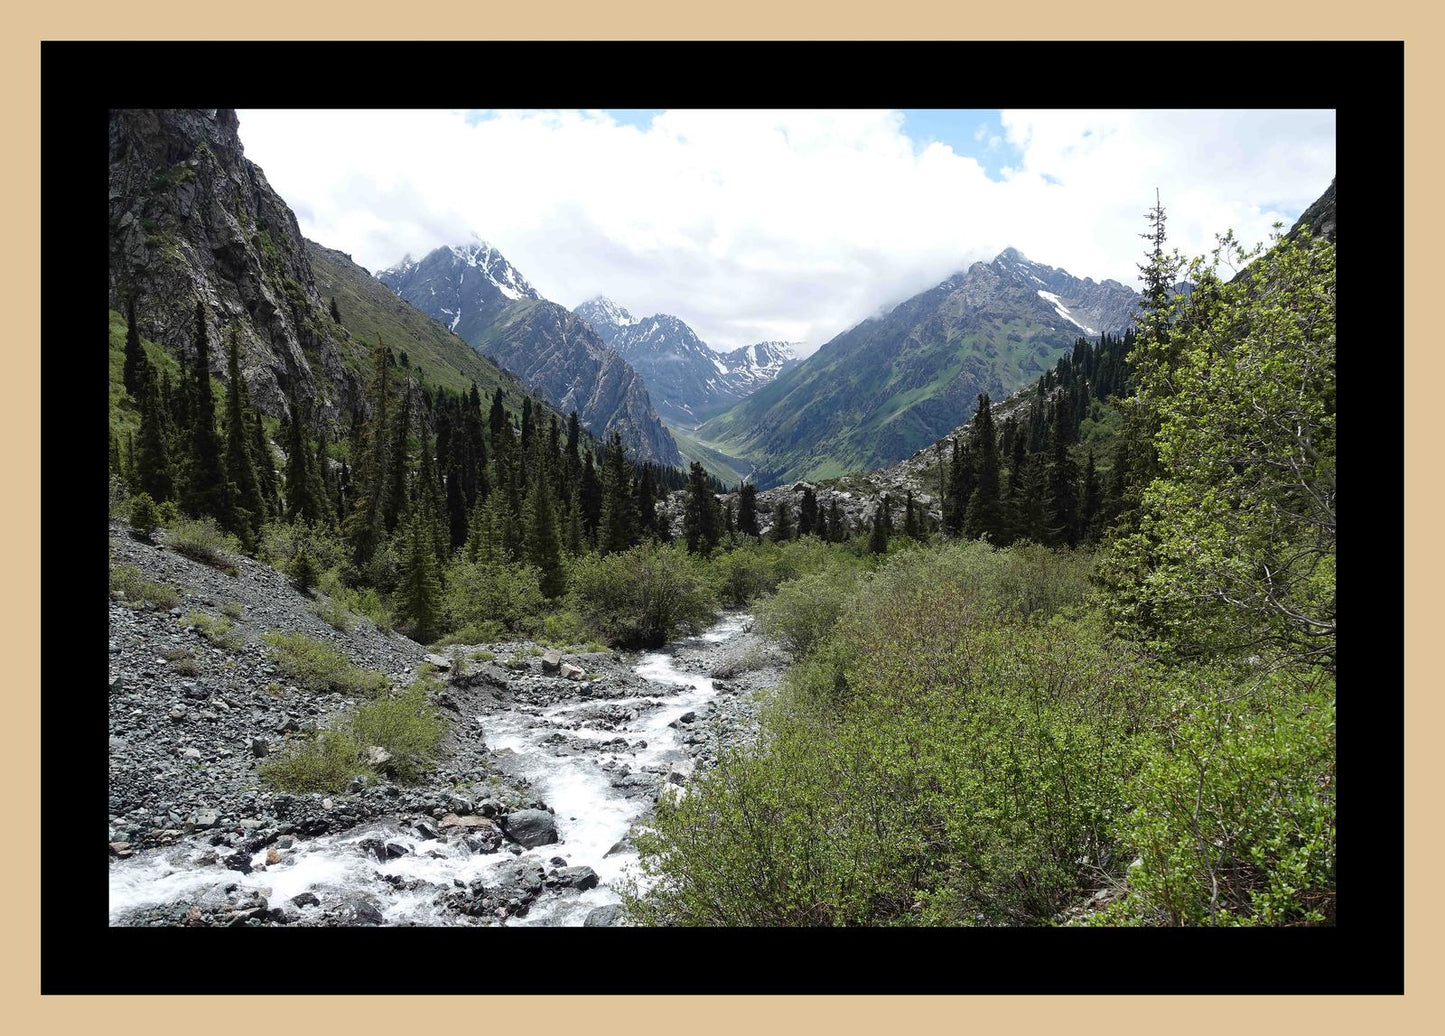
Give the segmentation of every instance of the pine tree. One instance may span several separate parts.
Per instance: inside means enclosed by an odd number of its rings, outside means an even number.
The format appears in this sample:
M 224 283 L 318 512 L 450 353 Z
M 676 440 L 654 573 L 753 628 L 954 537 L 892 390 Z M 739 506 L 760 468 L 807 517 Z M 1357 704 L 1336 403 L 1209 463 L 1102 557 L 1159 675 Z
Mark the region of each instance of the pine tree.
M 790 507 L 785 500 L 779 499 L 775 507 L 773 525 L 771 532 L 771 538 L 776 542 L 785 542 L 793 538 L 793 531 Z
M 435 516 L 427 511 L 428 502 L 424 497 L 412 514 L 406 536 L 408 546 L 401 583 L 398 589 L 398 617 L 410 627 L 412 638 L 424 644 L 433 640 L 440 631 L 441 609 L 441 587 L 435 542 Z
M 410 421 L 412 405 L 412 382 L 407 380 L 402 402 L 395 412 L 394 425 L 389 437 L 390 451 L 388 456 L 387 487 L 382 500 L 382 524 L 387 534 L 392 534 L 406 509 L 408 480 L 410 465 Z
M 562 561 L 562 541 L 551 491 L 550 479 L 538 477 L 532 480 L 527 500 L 526 562 L 540 570 L 539 582 L 543 594 L 551 600 L 560 597 L 565 589 L 565 574 Z
M 814 535 L 820 531 L 818 527 L 818 506 L 814 491 L 811 487 L 805 486 L 801 498 L 798 526 L 798 536 Z
M 586 453 L 580 484 L 581 509 L 584 531 L 589 540 L 596 540 L 601 519 L 603 495 L 602 484 L 595 470 L 593 452 L 589 449 Z
M 756 537 L 760 536 L 756 507 L 756 486 L 749 481 L 740 486 L 738 494 L 738 530 L 740 534 Z
M 204 304 L 198 300 L 196 308 L 196 349 L 191 371 L 192 401 L 191 425 L 188 430 L 189 453 L 181 505 L 192 516 L 212 515 L 224 526 L 230 527 L 228 484 L 216 422 L 209 361 L 209 351 Z
M 843 524 L 841 510 L 836 496 L 830 500 L 827 518 L 827 541 L 838 543 L 843 542 L 847 537 Z
M 689 552 L 707 555 L 712 551 L 718 541 L 718 529 L 714 512 L 716 498 L 708 482 L 706 473 L 699 462 L 693 461 L 690 466 L 688 493 L 684 509 L 684 534 Z
M 573 557 L 580 556 L 587 549 L 582 517 L 580 494 L 574 493 L 566 508 L 566 515 L 563 533 L 563 544 L 568 554 Z
M 925 539 L 919 516 L 915 508 L 912 490 L 907 491 L 905 515 L 904 534 L 908 537 L 917 541 L 921 541 Z
M 140 338 L 135 316 L 135 300 L 132 296 L 127 298 L 127 331 L 124 355 L 123 382 L 126 391 L 135 399 L 139 401 L 145 389 L 147 375 L 151 368 Z
M 452 452 L 448 458 L 446 480 L 446 505 L 449 518 L 449 541 L 452 551 L 464 545 L 468 535 L 468 512 L 462 483 L 461 462 L 456 452 Z
M 261 527 L 268 516 L 259 480 L 250 450 L 253 435 L 247 424 L 243 407 L 245 394 L 244 382 L 240 373 L 238 331 L 234 323 L 227 333 L 227 370 L 226 443 L 225 466 L 231 482 L 236 488 L 236 497 L 230 512 L 231 528 L 248 550 L 253 550 L 259 541 Z
M 952 456 L 949 468 L 949 490 L 944 503 L 944 529 L 952 536 L 959 536 L 964 534 L 965 516 L 975 488 L 976 474 L 972 436 L 961 447 L 957 436 L 952 441 Z
M 140 428 L 140 441 L 138 449 L 132 447 L 133 482 L 139 490 L 146 493 L 158 503 L 173 499 L 175 484 L 164 425 L 165 421 L 158 395 L 154 371 L 147 367 L 144 384 L 141 389 Z
M 391 392 L 390 369 L 386 347 L 379 338 L 372 354 L 372 372 L 367 391 L 371 412 L 368 421 L 355 425 L 358 436 L 353 443 L 353 456 L 358 459 L 351 475 L 354 488 L 352 509 L 345 522 L 344 533 L 351 550 L 353 564 L 361 569 L 369 564 L 383 535 L 382 506 L 388 468 L 388 414 Z M 299 420 L 293 410 L 293 421 Z
M 342 324 L 342 319 L 335 296 L 330 297 L 330 314 L 334 322 L 338 324 Z
M 736 525 L 735 512 L 733 503 L 730 499 L 726 504 L 723 514 L 723 524 L 722 529 L 724 533 L 730 535 L 735 534 L 736 530 Z
M 282 509 L 274 457 L 264 429 L 264 425 L 260 413 L 251 405 L 249 393 L 242 378 L 242 402 L 251 441 L 251 455 L 268 518 L 279 515 Z
M 602 554 L 626 551 L 636 540 L 636 521 L 630 489 L 624 450 L 620 434 L 614 432 L 605 454 L 602 481 L 602 502 L 598 530 L 598 547 Z
M 304 543 L 292 558 L 287 567 L 287 573 L 297 588 L 304 594 L 309 594 L 317 582 L 318 574 L 316 566 Z
M 643 464 L 637 481 L 636 502 L 640 535 L 656 537 L 659 535 L 659 520 L 657 512 L 655 483 L 652 464 Z
M 1069 452 L 1071 426 L 1067 395 L 1060 391 L 1055 398 L 1045 504 L 1046 540 L 1052 545 L 1077 545 L 1080 530 L 1077 467 Z
M 533 407 L 531 397 L 524 397 L 523 402 L 521 424 L 521 445 L 524 456 L 529 454 L 535 429 L 534 428 Z
M 287 520 L 294 522 L 321 523 L 324 512 L 320 501 L 317 497 L 315 483 L 310 471 L 309 451 L 305 433 L 305 425 L 301 404 L 296 399 L 294 381 L 289 392 L 290 415 L 286 445 L 285 490 L 285 511 Z
M 869 551 L 876 555 L 886 554 L 888 547 L 889 538 L 888 521 L 884 509 L 880 507 L 874 511 L 869 542 Z
M 1006 524 L 1000 493 L 1000 468 L 996 438 L 989 397 L 986 393 L 979 397 L 978 407 L 970 426 L 970 443 L 977 465 L 977 480 L 965 512 L 963 534 L 971 540 L 986 535 L 995 543 L 1006 534 Z

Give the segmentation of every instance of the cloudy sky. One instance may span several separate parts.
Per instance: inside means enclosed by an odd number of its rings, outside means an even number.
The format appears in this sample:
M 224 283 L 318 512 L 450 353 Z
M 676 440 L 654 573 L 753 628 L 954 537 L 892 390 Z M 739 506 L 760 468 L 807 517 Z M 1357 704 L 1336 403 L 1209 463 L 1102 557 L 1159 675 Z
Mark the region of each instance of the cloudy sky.
M 759 111 L 355 111 L 241 110 L 242 145 L 295 212 L 306 237 L 346 252 L 372 272 L 442 245 L 479 237 L 494 244 L 544 296 L 569 307 L 603 293 L 639 316 L 665 311 L 686 320 L 712 347 L 724 350 L 762 340 L 800 341 L 808 353 L 843 330 L 1007 246 L 1081 277 L 1112 278 L 1136 287 L 1146 212 L 1160 189 L 1171 245 L 1190 255 L 1206 252 L 1227 227 L 1248 242 L 1264 240 L 1275 220 L 1290 224 L 1335 175 L 1335 117 L 1333 111 Z

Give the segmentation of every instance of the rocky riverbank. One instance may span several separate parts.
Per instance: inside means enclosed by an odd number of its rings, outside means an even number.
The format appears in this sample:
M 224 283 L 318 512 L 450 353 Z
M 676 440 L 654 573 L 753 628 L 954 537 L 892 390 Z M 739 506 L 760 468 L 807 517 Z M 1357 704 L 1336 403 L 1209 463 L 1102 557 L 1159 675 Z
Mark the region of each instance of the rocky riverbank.
M 354 615 L 342 630 L 323 620 L 318 602 L 296 592 L 279 572 L 242 557 L 232 575 L 132 537 L 124 524 L 111 523 L 112 566 L 134 566 L 144 579 L 174 587 L 177 603 L 145 604 L 125 596 L 110 602 L 110 787 L 111 923 L 125 925 L 344 924 L 617 923 L 621 918 L 607 884 L 630 854 L 627 833 L 669 784 L 683 785 L 697 769 L 714 765 L 720 751 L 750 739 L 761 699 L 779 678 L 785 659 L 739 616 L 728 617 L 707 635 L 643 657 L 604 652 L 559 655 L 528 641 L 454 647 L 429 659 L 426 648 Z M 294 795 L 274 792 L 257 777 L 257 763 L 358 703 L 343 693 L 318 694 L 289 683 L 261 638 L 274 631 L 300 632 L 335 647 L 360 667 L 383 673 L 396 688 L 407 685 L 424 664 L 437 668 L 432 698 L 448 726 L 437 768 L 416 785 L 358 779 L 343 793 Z

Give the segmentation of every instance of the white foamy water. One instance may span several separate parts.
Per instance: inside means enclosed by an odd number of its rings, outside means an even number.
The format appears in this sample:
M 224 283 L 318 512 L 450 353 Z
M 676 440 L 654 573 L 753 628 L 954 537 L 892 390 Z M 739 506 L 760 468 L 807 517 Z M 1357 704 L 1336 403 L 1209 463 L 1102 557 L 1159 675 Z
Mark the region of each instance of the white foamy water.
M 207 853 L 227 855 L 231 849 L 210 847 L 202 838 L 110 863 L 109 923 L 116 924 L 134 910 L 181 901 L 195 901 L 214 886 L 231 884 L 265 895 L 272 906 L 284 905 L 302 892 L 313 892 L 325 907 L 360 892 L 376 897 L 388 925 L 461 925 L 478 923 L 432 902 L 450 888 L 479 879 L 490 885 L 496 868 L 517 860 L 551 869 L 553 857 L 563 857 L 569 866 L 591 866 L 601 878 L 598 887 L 579 894 L 542 893 L 525 917 L 508 919 L 514 925 L 581 925 L 590 909 L 621 900 L 612 885 L 625 876 L 638 877 L 636 853 L 628 851 L 606 856 L 651 805 L 651 795 L 631 797 L 610 785 L 617 771 L 601 768 L 609 759 L 635 773 L 650 768 L 687 774 L 692 768 L 670 724 L 715 695 L 710 677 L 678 670 L 670 650 L 644 654 L 633 670 L 656 686 L 656 693 L 619 699 L 578 698 L 546 709 L 516 709 L 485 716 L 488 748 L 513 750 L 507 769 L 529 780 L 538 795 L 555 811 L 561 843 L 530 849 L 518 857 L 507 851 L 476 855 L 461 841 L 426 840 L 398 819 L 362 825 L 344 832 L 294 842 L 278 864 L 246 874 L 196 862 Z M 743 631 L 749 616 L 731 614 L 697 639 L 710 644 L 725 642 Z M 367 838 L 398 842 L 410 849 L 408 854 L 382 863 L 356 845 Z M 559 732 L 569 739 L 604 742 L 624 737 L 629 747 L 580 750 L 541 742 Z M 431 883 L 414 890 L 400 890 L 377 876 Z M 596 725 L 599 714 L 626 717 L 612 729 Z M 253 855 L 253 867 L 265 864 L 265 849 Z M 318 915 L 323 907 L 304 907 L 301 915 Z

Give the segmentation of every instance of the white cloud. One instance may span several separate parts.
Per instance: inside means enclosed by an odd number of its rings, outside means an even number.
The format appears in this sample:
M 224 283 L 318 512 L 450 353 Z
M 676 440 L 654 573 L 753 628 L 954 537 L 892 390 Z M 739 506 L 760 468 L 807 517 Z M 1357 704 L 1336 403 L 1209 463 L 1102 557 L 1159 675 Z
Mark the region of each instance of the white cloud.
M 1208 250 L 1216 232 L 1232 226 L 1244 240 L 1264 239 L 1274 218 L 1288 220 L 1322 192 L 1335 172 L 1333 112 L 1003 112 L 1000 124 L 1022 157 L 1001 182 L 990 180 L 976 161 L 939 142 L 916 151 L 899 113 L 879 111 L 668 111 L 643 130 L 597 112 L 497 112 L 478 120 L 461 111 L 246 111 L 239 113 L 245 150 L 298 215 L 303 233 L 374 270 L 477 233 L 497 246 L 545 296 L 570 307 L 600 292 L 640 315 L 668 311 L 688 321 L 709 344 L 721 350 L 765 339 L 804 341 L 810 350 L 876 311 L 1008 246 L 1077 275 L 1135 283 L 1144 219 L 1158 186 L 1168 213 L 1170 242 L 1189 255 Z

